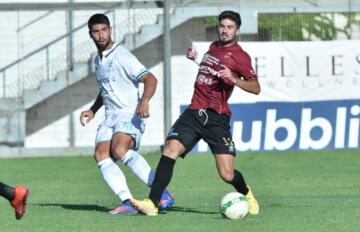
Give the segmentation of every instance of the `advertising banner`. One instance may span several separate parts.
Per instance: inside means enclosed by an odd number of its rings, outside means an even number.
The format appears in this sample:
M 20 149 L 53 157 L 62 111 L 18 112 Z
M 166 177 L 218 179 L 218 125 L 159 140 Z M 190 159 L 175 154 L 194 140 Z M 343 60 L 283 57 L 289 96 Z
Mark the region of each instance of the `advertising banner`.
M 360 149 L 360 100 L 342 100 L 338 101 L 300 102 L 270 102 L 239 104 L 235 104 L 229 105 L 233 114 L 231 122 L 233 140 L 237 151 L 270 151 L 323 150 L 346 149 Z M 202 140 L 195 149 L 194 152 L 210 152 L 206 143 Z

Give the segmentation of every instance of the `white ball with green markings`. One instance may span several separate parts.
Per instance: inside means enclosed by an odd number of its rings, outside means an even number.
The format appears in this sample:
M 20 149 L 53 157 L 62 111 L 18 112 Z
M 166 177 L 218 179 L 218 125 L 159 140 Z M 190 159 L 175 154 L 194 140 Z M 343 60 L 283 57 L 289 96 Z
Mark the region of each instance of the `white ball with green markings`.
M 238 192 L 232 192 L 227 194 L 221 199 L 220 206 L 220 211 L 223 216 L 228 218 L 231 219 L 241 219 L 245 217 L 248 213 L 248 204 L 245 196 L 242 194 Z

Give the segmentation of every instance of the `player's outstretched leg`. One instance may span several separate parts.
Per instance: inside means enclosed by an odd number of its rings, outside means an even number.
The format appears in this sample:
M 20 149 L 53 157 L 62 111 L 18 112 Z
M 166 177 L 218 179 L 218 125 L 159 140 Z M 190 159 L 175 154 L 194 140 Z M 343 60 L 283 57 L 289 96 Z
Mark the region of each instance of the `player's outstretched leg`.
M 246 198 L 248 203 L 249 209 L 249 214 L 255 215 L 259 214 L 259 205 L 252 192 L 250 187 L 248 186 L 247 186 L 249 190 L 247 194 L 246 193 Z
M 156 216 L 158 213 L 158 205 L 160 204 L 161 198 L 172 177 L 175 160 L 164 155 L 160 159 L 155 174 L 154 180 L 152 184 L 150 193 L 149 198 L 142 201 L 137 200 L 133 199 L 130 199 L 131 204 L 138 210 L 147 215 L 152 216 Z
M 133 197 L 132 196 L 128 187 L 125 176 L 119 167 L 115 164 L 111 158 L 106 158 L 98 163 L 102 176 L 105 181 L 114 194 L 118 196 L 123 203 L 123 204 L 115 209 L 110 211 L 109 214 L 113 215 L 116 214 L 137 214 L 137 210 L 134 209 L 129 202 L 128 199 Z
M 121 160 L 139 179 L 150 187 L 152 187 L 151 186 L 153 182 L 155 173 L 154 173 L 149 165 L 145 159 L 138 153 L 132 150 L 129 150 L 124 156 Z M 162 193 L 162 195 L 159 204 L 159 208 L 162 210 L 168 209 L 168 208 L 172 207 L 174 203 L 174 199 L 172 195 L 166 190 Z
M 15 186 L 14 189 L 14 199 L 11 201 L 10 202 L 11 206 L 14 208 L 15 212 L 15 216 L 17 220 L 21 219 L 25 213 L 26 209 L 26 203 L 29 192 L 29 191 L 26 187 L 20 186 Z

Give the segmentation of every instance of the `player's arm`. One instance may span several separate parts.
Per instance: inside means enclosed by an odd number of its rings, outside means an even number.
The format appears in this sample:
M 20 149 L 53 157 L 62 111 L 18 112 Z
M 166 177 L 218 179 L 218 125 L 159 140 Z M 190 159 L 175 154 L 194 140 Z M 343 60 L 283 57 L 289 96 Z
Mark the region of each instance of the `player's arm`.
M 186 57 L 191 60 L 195 62 L 198 66 L 199 64 L 200 66 L 201 60 L 199 60 L 198 52 L 194 49 L 192 48 L 188 48 L 188 49 L 186 53 Z
M 91 106 L 89 110 L 83 111 L 81 112 L 80 117 L 80 122 L 82 126 L 86 126 L 84 125 L 88 123 L 95 117 L 96 112 L 102 107 L 103 103 L 102 98 L 100 93 L 99 93 L 95 101 L 92 106 Z
M 257 95 L 259 94 L 261 90 L 260 85 L 257 78 L 253 79 L 245 80 L 239 79 L 241 78 L 236 78 L 234 82 L 233 83 L 240 88 L 250 93 L 256 94 Z
M 149 102 L 153 95 L 154 95 L 157 85 L 157 80 L 155 76 L 151 73 L 148 73 L 141 77 L 139 81 L 143 83 L 144 83 L 144 90 L 139 104 L 137 108 L 136 112 L 140 117 L 145 118 L 149 117 L 150 116 L 149 111 Z
M 236 86 L 250 93 L 257 94 L 255 95 L 259 94 L 261 89 L 258 81 L 257 78 L 250 79 L 246 80 L 243 80 L 238 77 L 236 73 L 232 72 L 227 66 L 221 64 L 222 70 L 219 71 L 220 78 L 229 80 L 230 81 Z
M 96 113 L 103 105 L 102 97 L 100 93 L 97 96 L 96 100 L 95 101 L 91 107 L 90 106 L 90 110 L 93 112 L 94 116 Z

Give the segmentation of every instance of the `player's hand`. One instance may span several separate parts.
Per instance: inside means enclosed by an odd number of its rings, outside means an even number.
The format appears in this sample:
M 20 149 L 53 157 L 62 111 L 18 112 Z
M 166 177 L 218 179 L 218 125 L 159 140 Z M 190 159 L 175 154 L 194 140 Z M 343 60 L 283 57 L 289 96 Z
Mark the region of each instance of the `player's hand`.
M 82 111 L 80 115 L 80 122 L 82 126 L 84 126 L 90 122 L 95 116 L 93 112 L 91 111 L 93 110 L 85 110 L 87 111 Z
M 136 110 L 136 112 L 139 116 L 139 117 L 143 118 L 147 118 L 150 117 L 149 110 L 149 105 L 148 101 L 145 101 L 141 100 Z
M 186 57 L 191 60 L 195 60 L 198 54 L 197 51 L 191 48 L 190 48 L 187 50 Z
M 237 77 L 226 65 L 220 64 L 220 65 L 222 69 L 217 73 L 219 73 L 219 77 L 223 79 L 226 84 L 234 84 L 236 83 L 236 79 Z

